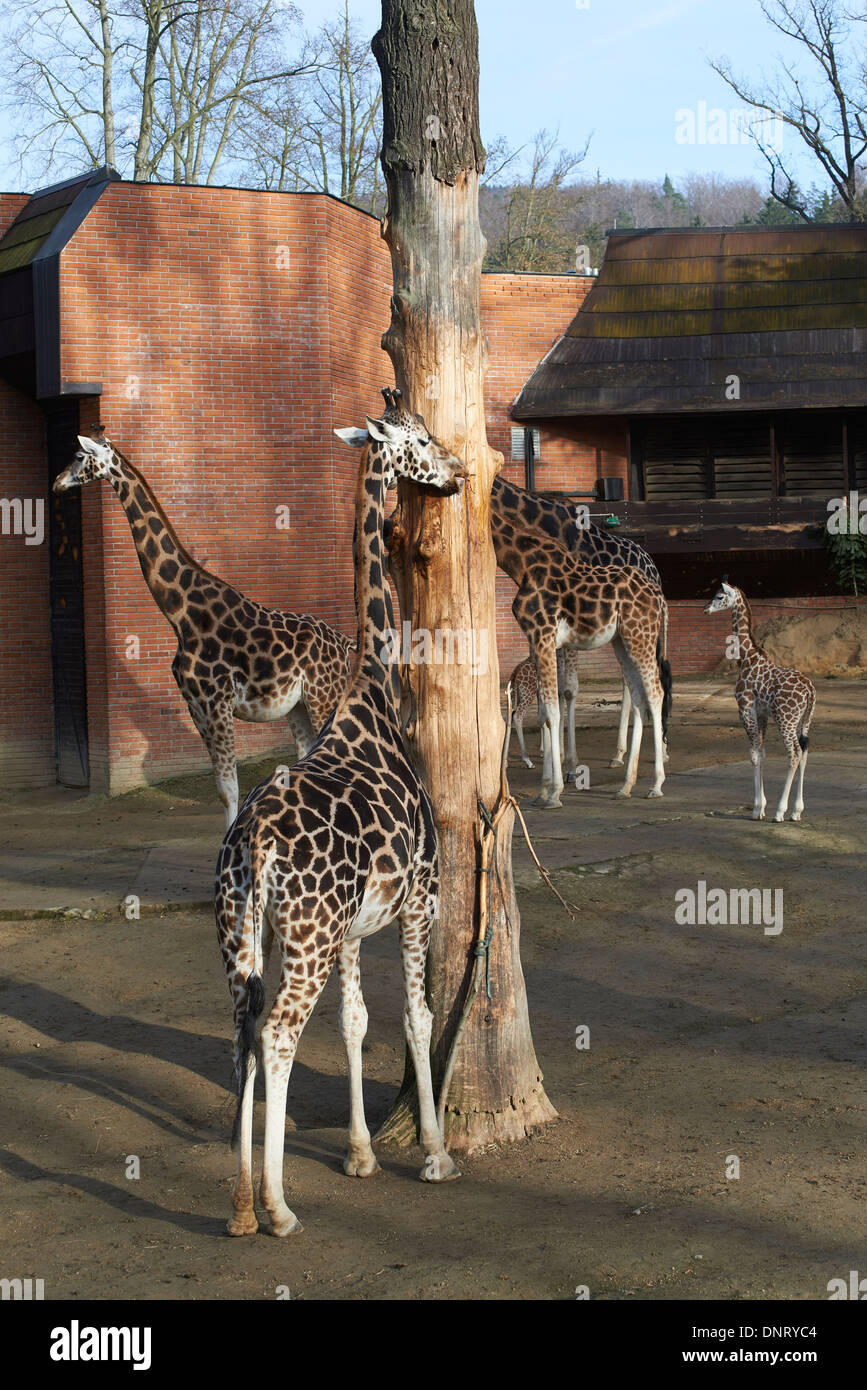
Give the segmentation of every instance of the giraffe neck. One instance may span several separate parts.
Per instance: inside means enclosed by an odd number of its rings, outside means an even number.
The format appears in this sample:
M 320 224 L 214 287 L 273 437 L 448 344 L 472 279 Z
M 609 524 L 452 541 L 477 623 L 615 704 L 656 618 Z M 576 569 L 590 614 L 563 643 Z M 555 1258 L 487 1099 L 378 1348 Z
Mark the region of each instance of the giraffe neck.
M 396 665 L 384 659 L 383 653 L 390 649 L 389 637 L 395 626 L 392 600 L 386 577 L 386 553 L 383 538 L 386 491 L 383 454 L 380 447 L 371 441 L 366 448 L 359 471 L 356 493 L 355 528 L 353 545 L 355 565 L 355 597 L 358 625 L 356 658 L 351 689 L 362 676 L 384 689 L 393 706 L 395 699 Z
M 175 613 L 166 607 L 167 587 L 164 566 L 173 562 L 177 567 L 170 584 L 176 589 L 181 570 L 192 570 L 198 578 L 207 574 L 190 555 L 180 541 L 148 482 L 134 466 L 114 449 L 114 456 L 120 475 L 112 474 L 110 481 L 127 515 L 143 576 L 158 606 L 172 620 Z M 215 582 L 213 576 L 208 576 L 209 582 Z
M 732 630 L 738 641 L 739 661 L 750 655 L 760 653 L 760 649 L 754 639 L 752 632 L 752 622 L 750 606 L 744 594 L 738 590 L 738 599 L 732 610 Z

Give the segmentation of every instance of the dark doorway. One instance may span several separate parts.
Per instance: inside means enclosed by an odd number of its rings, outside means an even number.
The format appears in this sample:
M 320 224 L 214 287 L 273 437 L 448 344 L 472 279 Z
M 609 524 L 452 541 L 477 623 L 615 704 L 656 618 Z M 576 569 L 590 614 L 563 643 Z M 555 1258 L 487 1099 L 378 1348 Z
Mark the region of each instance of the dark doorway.
M 79 398 L 44 403 L 46 426 L 48 471 L 50 570 L 50 610 L 57 779 L 61 784 L 72 787 L 88 787 L 90 782 L 88 749 L 82 558 L 81 492 L 77 489 L 57 497 L 51 490 L 55 477 L 72 459 L 76 450 L 79 427 Z

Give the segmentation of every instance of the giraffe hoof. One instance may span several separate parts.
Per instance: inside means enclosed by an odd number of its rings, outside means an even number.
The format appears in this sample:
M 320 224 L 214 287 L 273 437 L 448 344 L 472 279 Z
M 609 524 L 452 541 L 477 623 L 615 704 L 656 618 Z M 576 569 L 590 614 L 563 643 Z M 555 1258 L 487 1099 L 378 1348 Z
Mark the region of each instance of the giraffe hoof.
M 801 821 L 801 812 L 793 812 L 791 818 L 792 821 Z
M 756 821 L 765 820 L 765 811 L 758 812 L 754 811 L 752 814 L 752 819 Z
M 532 769 L 534 765 L 530 759 L 523 759 L 523 764 L 527 769 Z
M 631 789 L 626 788 L 622 788 L 617 791 L 616 795 L 616 799 L 629 799 L 631 796 Z
M 258 1228 L 258 1221 L 253 1211 L 237 1212 L 227 1223 L 227 1233 L 233 1237 L 239 1237 L 256 1234 Z
M 358 1157 L 348 1153 L 343 1163 L 343 1171 L 348 1176 L 363 1178 L 369 1177 L 381 1171 L 380 1166 L 377 1161 L 375 1155 L 372 1153 Z
M 623 758 L 615 757 L 608 764 L 609 768 L 614 768 L 621 767 L 625 764 Z
M 427 1155 L 425 1165 L 419 1176 L 421 1181 L 429 1183 L 435 1183 L 453 1180 L 461 1176 L 460 1170 L 448 1154 L 440 1155 Z
M 651 789 L 647 794 L 647 799 L 659 798 L 663 798 L 663 791 L 656 789 Z
M 300 1233 L 303 1229 L 303 1225 L 294 1214 L 290 1213 L 289 1218 L 281 1222 L 276 1222 L 272 1220 L 268 1229 L 268 1234 L 277 1238 L 283 1238 L 291 1234 Z
M 774 817 L 774 823 L 783 823 L 785 819 L 784 813 L 777 813 Z

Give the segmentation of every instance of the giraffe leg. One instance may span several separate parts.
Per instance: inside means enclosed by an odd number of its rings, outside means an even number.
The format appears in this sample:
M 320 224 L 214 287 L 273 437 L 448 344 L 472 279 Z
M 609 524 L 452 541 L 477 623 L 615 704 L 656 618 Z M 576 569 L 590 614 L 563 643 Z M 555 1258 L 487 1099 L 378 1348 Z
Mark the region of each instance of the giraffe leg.
M 542 731 L 542 747 L 543 757 L 542 786 L 540 794 L 532 804 L 543 809 L 560 807 L 563 782 L 560 758 L 560 719 L 556 651 L 551 641 L 537 644 L 535 655 L 538 673 L 540 722 Z
M 225 808 L 227 829 L 231 828 L 238 813 L 238 784 L 234 732 L 234 716 L 231 701 L 204 707 L 190 700 L 188 703 L 192 719 L 205 744 L 212 762 L 219 797 Z
M 238 1169 L 232 1196 L 234 1215 L 227 1224 L 227 1232 L 234 1237 L 255 1234 L 258 1229 L 258 1221 L 255 1213 L 252 1168 L 252 1139 L 255 1081 L 257 1070 L 256 1052 L 251 1052 L 247 1058 L 246 1078 L 240 1119 Z M 240 1025 L 236 1015 L 236 1035 Z
M 798 742 L 801 752 L 798 787 L 795 806 L 792 816 L 792 820 L 800 820 L 804 807 L 804 798 L 803 791 L 809 741 L 809 731 L 813 716 L 816 698 L 815 688 L 808 683 L 804 698 L 804 712 L 799 722 L 798 735 Z
M 283 1167 L 287 1089 L 299 1037 L 328 978 L 337 950 L 336 944 L 313 959 L 314 973 L 310 977 L 306 972 L 307 960 L 298 952 L 291 952 L 284 964 L 280 988 L 261 1034 L 262 1063 L 265 1076 L 266 1106 L 264 1157 L 260 1199 L 269 1216 L 271 1235 L 282 1237 L 301 1230 L 301 1223 L 285 1202 L 283 1187 Z M 281 934 L 286 940 L 292 929 L 289 924 Z
M 803 794 L 805 771 L 808 754 L 808 749 L 802 749 L 798 770 L 798 784 L 795 803 L 791 818 L 794 821 L 800 821 L 804 807 L 804 794 Z
M 616 794 L 618 798 L 629 798 L 636 782 L 643 731 L 643 712 L 647 704 L 642 677 L 622 635 L 618 634 L 612 640 L 612 645 L 622 670 L 629 693 L 632 716 L 632 736 L 623 784 Z
M 316 736 L 311 719 L 305 706 L 300 702 L 293 707 L 286 717 L 289 728 L 296 746 L 296 754 L 299 761 L 307 756 L 315 741 Z
M 445 1149 L 443 1136 L 438 1125 L 433 1093 L 430 1062 L 430 1047 L 432 1016 L 425 999 L 425 962 L 432 919 L 428 908 L 431 898 L 430 885 L 417 885 L 402 909 L 399 918 L 399 934 L 405 986 L 404 1027 L 415 1070 L 420 1112 L 420 1136 L 425 1155 L 425 1164 L 420 1176 L 423 1181 L 440 1182 L 460 1177 L 460 1171 Z
M 648 798 L 659 798 L 663 796 L 662 788 L 665 778 L 665 744 L 662 731 L 662 695 L 660 691 L 659 699 L 655 698 L 651 701 L 651 718 L 654 741 L 654 783 L 648 794 Z
M 632 707 L 632 700 L 628 683 L 624 674 L 622 680 L 622 689 L 620 715 L 616 752 L 609 765 L 612 769 L 623 765 L 627 746 L 627 738 Z
M 631 743 L 624 781 L 622 785 L 616 794 L 618 798 L 629 798 L 636 781 L 643 730 L 643 722 L 639 703 L 633 699 L 633 718 Z
M 788 771 L 775 816 L 774 821 L 779 823 L 784 821 L 788 805 L 792 785 L 795 775 L 802 760 L 802 752 L 798 744 L 797 737 L 790 735 L 786 740 L 789 763 Z
M 533 763 L 527 754 L 524 740 L 523 725 L 524 713 L 522 709 L 521 713 L 516 713 L 513 717 L 513 727 L 517 736 L 522 761 L 527 768 L 533 768 Z
M 565 673 L 563 704 L 565 708 L 561 713 L 561 732 L 565 728 L 566 741 L 565 762 L 565 783 L 575 783 L 577 779 L 577 754 L 575 732 L 575 724 L 578 688 L 577 670 L 567 661 Z
M 234 1068 L 238 1087 L 242 1087 L 242 1031 L 248 1005 L 247 980 L 254 966 L 253 931 L 249 865 L 245 859 L 240 866 L 240 880 L 225 888 L 219 879 L 215 906 L 219 942 L 233 1003 L 234 1019 Z M 234 1214 L 226 1227 L 231 1236 L 253 1235 L 258 1228 L 254 1205 L 254 1193 L 252 1173 L 252 1136 L 255 1082 L 257 1065 L 254 1048 L 247 1056 L 239 1128 L 238 1168 L 232 1199 Z
M 368 1015 L 361 991 L 359 956 L 361 941 L 357 940 L 346 941 L 340 950 L 337 961 L 340 985 L 339 1025 L 347 1051 L 350 1086 L 350 1118 L 348 1151 L 343 1165 L 345 1173 L 350 1176 L 367 1177 L 380 1170 L 372 1148 L 364 1111 L 362 1077 L 362 1043 L 367 1031 Z
M 765 819 L 766 801 L 763 789 L 763 764 L 765 756 L 763 741 L 763 729 L 766 720 L 760 721 L 754 701 L 748 698 L 739 702 L 739 715 L 750 743 L 750 758 L 754 771 L 754 805 L 752 815 L 753 820 Z

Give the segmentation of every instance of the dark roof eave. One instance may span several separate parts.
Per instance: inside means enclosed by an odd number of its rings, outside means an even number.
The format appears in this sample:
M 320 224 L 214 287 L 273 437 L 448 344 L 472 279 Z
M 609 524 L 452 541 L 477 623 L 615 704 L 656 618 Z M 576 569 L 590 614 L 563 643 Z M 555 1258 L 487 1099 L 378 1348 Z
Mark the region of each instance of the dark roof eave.
M 718 396 L 686 399 L 667 398 L 663 392 L 650 392 L 645 398 L 619 393 L 610 397 L 568 401 L 528 397 L 523 392 L 513 405 L 510 416 L 517 421 L 578 418 L 593 416 L 624 417 L 646 414 L 747 414 L 783 410 L 864 409 L 867 405 L 867 381 L 863 381 L 859 394 L 851 396 L 833 394 L 823 397 L 815 395 L 805 400 L 799 383 L 790 383 L 790 390 L 780 390 L 770 396 L 729 403 Z

